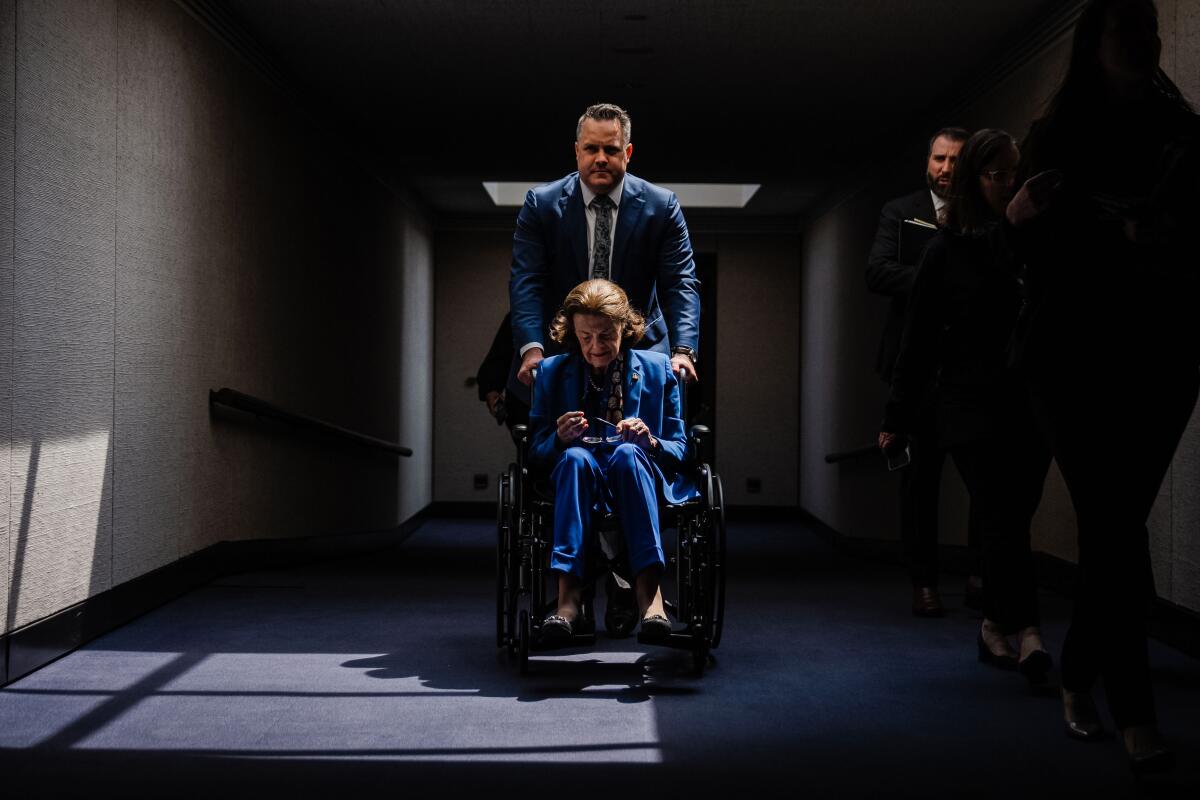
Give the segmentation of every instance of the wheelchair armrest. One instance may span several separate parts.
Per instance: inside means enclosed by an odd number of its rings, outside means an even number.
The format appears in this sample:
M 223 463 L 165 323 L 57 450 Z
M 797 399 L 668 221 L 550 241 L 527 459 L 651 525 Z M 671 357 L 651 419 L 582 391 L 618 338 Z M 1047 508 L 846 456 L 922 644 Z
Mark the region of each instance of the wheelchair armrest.
M 523 424 L 518 424 L 513 426 L 510 432 L 517 450 L 517 464 L 519 468 L 523 473 L 526 467 L 528 452 L 528 426 Z

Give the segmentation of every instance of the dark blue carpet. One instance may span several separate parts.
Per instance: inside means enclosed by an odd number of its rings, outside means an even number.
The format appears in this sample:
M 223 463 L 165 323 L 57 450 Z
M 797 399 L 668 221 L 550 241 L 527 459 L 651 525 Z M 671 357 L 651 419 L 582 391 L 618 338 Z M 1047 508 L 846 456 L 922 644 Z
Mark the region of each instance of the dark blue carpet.
M 526 678 L 494 646 L 494 530 L 490 522 L 453 520 L 428 523 L 401 548 L 371 557 L 226 579 L 182 598 L 0 691 L 0 786 L 26 785 L 31 796 L 94 795 L 101 790 L 135 795 L 322 794 L 345 791 L 538 793 L 556 785 L 574 795 L 609 795 L 641 785 L 657 790 L 765 791 L 767 780 L 782 780 L 811 796 L 1016 797 L 1052 792 L 1072 796 L 1200 797 L 1200 663 L 1161 645 L 1151 644 L 1162 726 L 1179 752 L 1181 765 L 1171 776 L 1133 781 L 1117 740 L 1082 745 L 1063 736 L 1057 695 L 1033 694 L 1020 677 L 975 662 L 976 616 L 947 591 L 950 614 L 939 621 L 909 615 L 907 577 L 898 567 L 841 556 L 801 525 L 731 525 L 728 619 L 717 661 L 701 679 L 690 676 L 688 656 L 601 637 L 595 651 L 541 659 Z M 1069 605 L 1062 598 L 1044 597 L 1047 639 L 1057 651 Z

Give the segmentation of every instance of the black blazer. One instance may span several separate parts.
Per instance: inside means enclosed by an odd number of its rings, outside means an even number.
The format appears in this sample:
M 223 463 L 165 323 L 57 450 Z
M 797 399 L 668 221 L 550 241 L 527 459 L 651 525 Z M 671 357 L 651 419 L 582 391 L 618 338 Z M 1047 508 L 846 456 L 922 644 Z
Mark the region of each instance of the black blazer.
M 1032 422 L 1026 418 L 1023 383 L 1009 366 L 1008 349 L 1022 300 L 1017 267 L 999 225 L 987 235 L 970 236 L 941 231 L 926 248 L 909 299 L 900 349 L 896 360 L 883 430 L 901 433 L 912 433 L 929 389 L 932 384 L 939 446 L 948 447 L 1001 435 Z
M 892 370 L 899 348 L 908 296 L 916 274 L 916 262 L 904 265 L 899 262 L 900 225 L 903 220 L 914 218 L 936 224 L 937 220 L 930 190 L 923 190 L 889 201 L 882 209 L 874 243 L 868 259 L 866 277 L 868 288 L 873 292 L 890 297 L 891 301 L 877 356 L 876 371 L 884 381 L 890 383 Z

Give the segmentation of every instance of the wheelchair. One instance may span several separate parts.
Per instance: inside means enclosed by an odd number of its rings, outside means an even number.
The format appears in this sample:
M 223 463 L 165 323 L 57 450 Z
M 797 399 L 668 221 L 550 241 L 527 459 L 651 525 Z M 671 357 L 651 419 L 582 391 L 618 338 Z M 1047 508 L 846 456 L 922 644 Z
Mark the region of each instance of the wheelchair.
M 505 648 L 509 657 L 518 659 L 522 676 L 531 672 L 530 653 L 587 647 L 595 645 L 595 584 L 620 565 L 604 554 L 597 540 L 590 544 L 581 610 L 571 639 L 556 644 L 541 640 L 542 619 L 556 608 L 556 574 L 548 570 L 553 541 L 553 501 L 548 482 L 533 474 L 527 464 L 528 426 L 518 425 L 511 431 L 517 447 L 517 459 L 498 479 L 496 587 L 496 647 Z M 701 676 L 721 639 L 724 618 L 726 534 L 722 483 L 707 461 L 710 430 L 701 424 L 689 428 L 688 461 L 700 496 L 680 504 L 659 503 L 660 532 L 667 561 L 663 584 L 664 600 L 674 631 L 665 639 L 647 642 L 639 631 L 637 641 L 691 652 L 694 675 Z M 595 521 L 593 540 L 620 527 L 611 511 Z M 669 583 L 675 592 L 673 600 L 668 593 Z

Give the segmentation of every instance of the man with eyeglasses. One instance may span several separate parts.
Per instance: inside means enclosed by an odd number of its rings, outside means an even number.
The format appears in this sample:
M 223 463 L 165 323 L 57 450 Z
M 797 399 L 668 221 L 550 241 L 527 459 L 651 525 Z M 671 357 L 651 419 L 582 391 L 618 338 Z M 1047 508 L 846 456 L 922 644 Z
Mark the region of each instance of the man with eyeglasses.
M 961 128 L 949 127 L 937 131 L 928 142 L 925 189 L 892 200 L 884 205 L 865 273 L 868 289 L 891 299 L 877 358 L 876 373 L 888 384 L 900 345 L 908 296 L 924 244 L 938 225 L 959 152 L 970 133 Z M 901 471 L 901 532 L 913 587 L 912 614 L 936 618 L 945 612 L 938 591 L 938 511 L 941 474 L 946 452 L 936 447 L 935 421 L 931 410 L 922 418 L 919 430 L 913 432 L 910 442 L 911 465 Z

